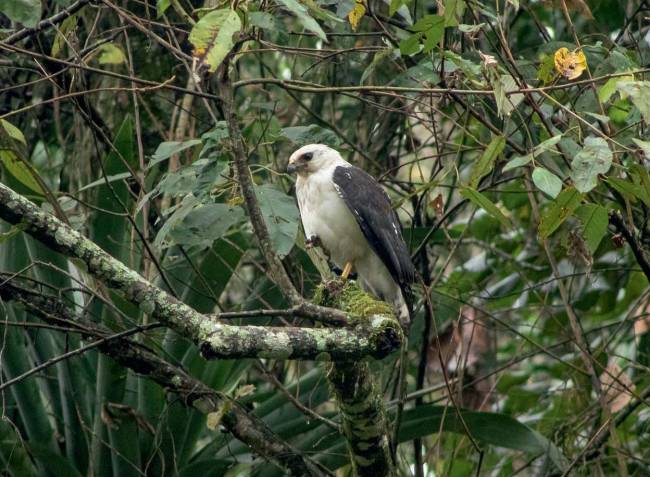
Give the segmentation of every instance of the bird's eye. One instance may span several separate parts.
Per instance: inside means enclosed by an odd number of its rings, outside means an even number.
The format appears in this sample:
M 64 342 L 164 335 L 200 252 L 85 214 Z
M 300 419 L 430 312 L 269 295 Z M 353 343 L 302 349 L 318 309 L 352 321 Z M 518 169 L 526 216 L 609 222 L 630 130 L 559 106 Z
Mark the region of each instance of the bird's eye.
M 306 161 L 310 161 L 313 157 L 313 152 L 309 152 L 302 155 L 302 159 Z

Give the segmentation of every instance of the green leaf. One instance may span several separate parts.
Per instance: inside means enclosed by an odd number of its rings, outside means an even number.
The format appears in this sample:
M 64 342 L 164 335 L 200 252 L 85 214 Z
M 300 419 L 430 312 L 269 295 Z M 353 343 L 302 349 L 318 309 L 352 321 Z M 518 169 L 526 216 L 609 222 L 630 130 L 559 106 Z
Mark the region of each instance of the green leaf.
M 398 438 L 399 442 L 407 442 L 419 437 L 437 433 L 441 430 L 465 434 L 467 428 L 474 438 L 484 443 L 492 445 L 526 452 L 532 455 L 547 455 L 560 470 L 565 469 L 567 465 L 567 460 L 555 445 L 536 431 L 505 414 L 461 410 L 462 420 L 452 408 L 428 404 L 419 406 L 414 409 L 404 411 L 402 424 L 399 430 Z
M 41 0 L 3 0 L 0 4 L 0 12 L 7 16 L 10 20 L 21 24 L 26 27 L 31 28 L 35 27 L 41 18 Z
M 474 34 L 479 32 L 485 25 L 485 23 L 480 23 L 478 24 L 459 24 L 458 27 L 459 31 L 463 33 Z
M 171 0 L 157 0 L 156 5 L 157 13 L 157 17 L 159 18 L 164 14 L 171 4 Z
M 607 232 L 609 219 L 607 210 L 603 206 L 596 204 L 583 204 L 575 211 L 582 224 L 583 228 L 583 236 L 590 252 L 593 255 L 596 251 L 602 239 Z
M 105 43 L 100 45 L 98 49 L 101 52 L 98 58 L 98 62 L 101 64 L 121 64 L 125 62 L 125 56 L 123 52 L 119 47 L 112 43 Z
M 543 152 L 560 153 L 553 147 L 560 142 L 562 138 L 562 134 L 559 134 L 543 141 L 534 148 L 535 155 L 541 154 Z
M 101 178 L 85 185 L 79 188 L 77 192 L 79 192 L 93 188 L 101 185 L 105 185 L 112 182 L 119 181 L 132 177 L 132 172 L 124 172 L 118 174 L 112 175 L 105 178 Z
M 650 195 L 646 194 L 645 188 L 640 185 L 627 180 L 613 177 L 607 177 L 607 182 L 622 195 L 631 202 L 635 202 L 637 199 L 642 201 L 648 206 L 650 206 Z
M 533 157 L 532 152 L 523 156 L 517 156 L 512 159 L 507 163 L 503 166 L 502 172 L 506 172 L 511 170 L 525 165 L 532 161 Z
M 240 223 L 244 220 L 245 216 L 241 207 L 233 206 L 226 204 L 218 203 L 220 204 L 212 204 L 200 205 L 193 209 L 183 217 L 181 221 L 176 222 L 169 232 L 167 244 L 171 245 L 172 243 L 189 246 L 197 245 L 204 248 L 211 246 L 214 241 L 222 237 L 228 232 L 230 228 Z
M 403 5 L 407 5 L 408 4 L 410 0 L 392 0 L 390 1 L 389 10 L 389 16 L 392 17 Z
M 408 29 L 415 32 L 424 32 L 433 29 L 440 28 L 444 28 L 444 17 L 437 15 L 425 15 L 417 21 L 414 25 Z
M 616 82 L 617 89 L 624 95 L 629 96 L 632 100 L 633 104 L 639 109 L 646 123 L 650 123 L 650 81 L 635 81 L 624 80 Z
M 500 117 L 505 117 L 510 115 L 524 99 L 524 95 L 520 93 L 510 95 L 506 94 L 520 89 L 511 75 L 503 75 L 493 82 L 495 99 Z
M 364 71 L 359 82 L 362 86 L 368 78 L 374 73 L 376 69 L 394 54 L 394 48 L 386 48 L 376 52 L 371 63 Z
M 270 31 L 277 32 L 283 31 L 284 27 L 280 21 L 277 16 L 271 14 L 266 12 L 254 11 L 256 12 L 249 12 L 248 19 L 251 25 L 260 28 Z
M 588 137 L 585 141 L 585 145 L 581 151 L 575 156 L 571 164 L 572 171 L 570 175 L 574 182 L 576 189 L 581 192 L 586 193 L 592 190 L 597 184 L 599 174 L 604 174 L 610 169 L 613 157 L 611 150 L 609 148 L 607 141 L 598 137 Z
M 583 198 L 583 194 L 579 192 L 573 187 L 568 187 L 561 192 L 558 196 L 545 211 L 540 220 L 538 231 L 540 238 L 545 239 L 549 237 L 577 208 L 580 204 Z
M 280 134 L 295 144 L 299 146 L 316 143 L 328 145 L 334 147 L 339 146 L 341 142 L 338 136 L 331 130 L 314 124 L 307 126 L 298 126 L 283 128 Z
M 649 141 L 645 141 L 635 138 L 633 138 L 633 140 L 642 150 L 646 158 L 646 159 L 650 159 L 650 143 Z
M 28 446 L 31 455 L 38 460 L 49 463 L 49 470 L 48 475 L 52 475 L 54 477 L 82 477 L 82 475 L 74 466 L 71 460 L 54 451 L 47 446 L 40 443 L 30 442 Z
M 650 197 L 650 175 L 646 169 L 642 166 L 638 164 L 633 164 L 629 169 L 628 173 L 632 178 L 635 183 L 639 183 L 644 192 L 645 196 Z
M 147 167 L 150 168 L 155 165 L 186 149 L 193 147 L 202 143 L 201 139 L 194 139 L 180 142 L 178 141 L 169 141 L 160 143 Z
M 563 184 L 561 179 L 543 167 L 536 167 L 533 171 L 532 178 L 535 185 L 543 192 L 553 198 L 556 198 L 560 192 Z
M 557 75 L 556 70 L 555 72 L 554 58 L 552 54 L 548 54 L 543 56 L 542 60 L 540 62 L 539 68 L 537 72 L 537 78 L 542 81 L 544 85 L 551 83 Z
M 444 25 L 447 27 L 451 27 L 458 26 L 458 19 L 462 17 L 464 13 L 466 4 L 464 0 L 445 0 L 444 7 Z
M 631 76 L 626 76 L 611 78 L 600 87 L 598 91 L 598 98 L 601 103 L 606 103 L 617 90 L 617 85 L 619 81 L 625 81 L 634 80 L 634 76 L 630 75 Z
M 326 35 L 316 20 L 312 18 L 306 8 L 296 0 L 277 0 L 277 2 L 283 6 L 297 17 L 300 22 L 304 27 L 306 29 L 314 33 L 322 40 L 327 41 Z
M 461 188 L 461 195 L 468 199 L 476 205 L 483 209 L 500 222 L 507 227 L 511 226 L 510 220 L 503 214 L 499 208 L 484 195 L 478 191 L 468 187 Z
M 444 25 L 439 26 L 431 28 L 423 33 L 424 37 L 423 47 L 426 54 L 439 45 L 444 33 Z
M 13 151 L 7 150 L 0 150 L 0 161 L 4 167 L 11 175 L 25 186 L 40 195 L 44 195 L 44 192 L 40 184 L 34 177 L 34 173 L 27 164 L 18 157 Z
M 497 157 L 504 149 L 506 141 L 504 136 L 495 136 L 485 150 L 478 162 L 473 167 L 468 186 L 473 189 L 477 189 L 481 179 L 491 172 L 494 166 Z
M 61 24 L 58 30 L 55 38 L 52 44 L 51 52 L 51 56 L 57 57 L 60 52 L 66 45 L 66 39 L 70 37 L 74 31 L 77 25 L 77 15 L 72 15 L 64 20 Z
M 12 138 L 26 145 L 26 140 L 21 130 L 9 122 L 3 119 L 0 119 L 0 124 L 8 135 Z
M 415 33 L 410 36 L 400 41 L 399 45 L 400 53 L 405 56 L 412 55 L 420 51 L 420 41 L 422 34 L 420 33 Z
M 265 220 L 274 249 L 280 257 L 286 256 L 291 250 L 295 242 L 298 230 L 300 217 L 299 212 L 292 197 L 286 194 L 274 185 L 270 184 L 265 184 L 256 187 L 256 193 L 259 200 L 261 210 Z
M 513 169 L 527 164 L 537 156 L 545 152 L 554 153 L 559 153 L 554 147 L 562 138 L 561 134 L 552 137 L 543 141 L 535 147 L 532 152 L 523 156 L 517 156 L 512 159 L 503 167 L 502 171 L 506 172 Z
M 233 36 L 241 30 L 241 21 L 236 11 L 229 9 L 220 9 L 208 13 L 199 20 L 194 26 L 189 36 L 189 40 L 195 48 L 193 55 L 200 60 L 201 64 L 207 66 L 209 72 L 214 72 L 230 51 L 234 45 L 233 40 Z

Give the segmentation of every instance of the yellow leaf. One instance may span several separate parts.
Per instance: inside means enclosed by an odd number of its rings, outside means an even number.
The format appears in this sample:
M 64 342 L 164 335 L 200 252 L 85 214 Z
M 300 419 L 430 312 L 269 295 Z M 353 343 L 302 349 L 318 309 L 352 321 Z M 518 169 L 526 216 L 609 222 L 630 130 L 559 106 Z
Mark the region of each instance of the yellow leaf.
M 348 18 L 353 31 L 356 31 L 359 23 L 361 19 L 362 19 L 366 12 L 366 8 L 362 0 L 356 0 L 353 10 L 349 13 Z
M 126 59 L 125 55 L 119 47 L 112 43 L 107 43 L 99 46 L 99 51 L 101 52 L 97 61 L 101 64 L 111 64 L 115 65 L 124 63 Z
M 564 47 L 557 50 L 554 55 L 554 62 L 556 70 L 566 78 L 569 80 L 577 79 L 583 73 L 587 67 L 586 57 L 582 51 L 576 50 L 571 52 L 566 48 Z

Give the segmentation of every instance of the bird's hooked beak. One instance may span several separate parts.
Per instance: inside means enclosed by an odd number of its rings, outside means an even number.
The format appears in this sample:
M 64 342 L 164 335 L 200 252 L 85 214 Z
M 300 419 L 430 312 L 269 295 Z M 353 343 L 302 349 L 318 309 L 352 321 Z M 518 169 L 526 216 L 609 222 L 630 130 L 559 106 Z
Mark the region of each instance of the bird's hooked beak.
M 286 168 L 287 173 L 292 174 L 296 172 L 297 172 L 298 168 L 295 163 L 289 163 L 287 166 L 287 170 Z

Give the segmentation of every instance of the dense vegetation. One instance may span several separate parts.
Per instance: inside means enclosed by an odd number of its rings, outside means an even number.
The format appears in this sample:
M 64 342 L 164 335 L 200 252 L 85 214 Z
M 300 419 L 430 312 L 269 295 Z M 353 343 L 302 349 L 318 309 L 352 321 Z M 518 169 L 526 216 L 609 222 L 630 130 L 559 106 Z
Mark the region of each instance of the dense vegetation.
M 428 475 L 648 475 L 650 471 L 650 330 L 648 283 L 650 276 L 650 108 L 648 3 L 644 0 L 339 0 L 203 1 L 192 0 L 7 0 L 0 2 L 0 304 L 2 318 L 0 456 L 3 475 L 166 475 Z M 380 180 L 398 211 L 417 271 L 414 320 L 405 340 L 384 306 L 348 287 L 340 296 L 320 282 L 334 277 L 317 252 L 306 249 L 286 164 L 292 150 L 309 143 L 326 143 Z M 355 326 L 341 327 L 342 316 Z

